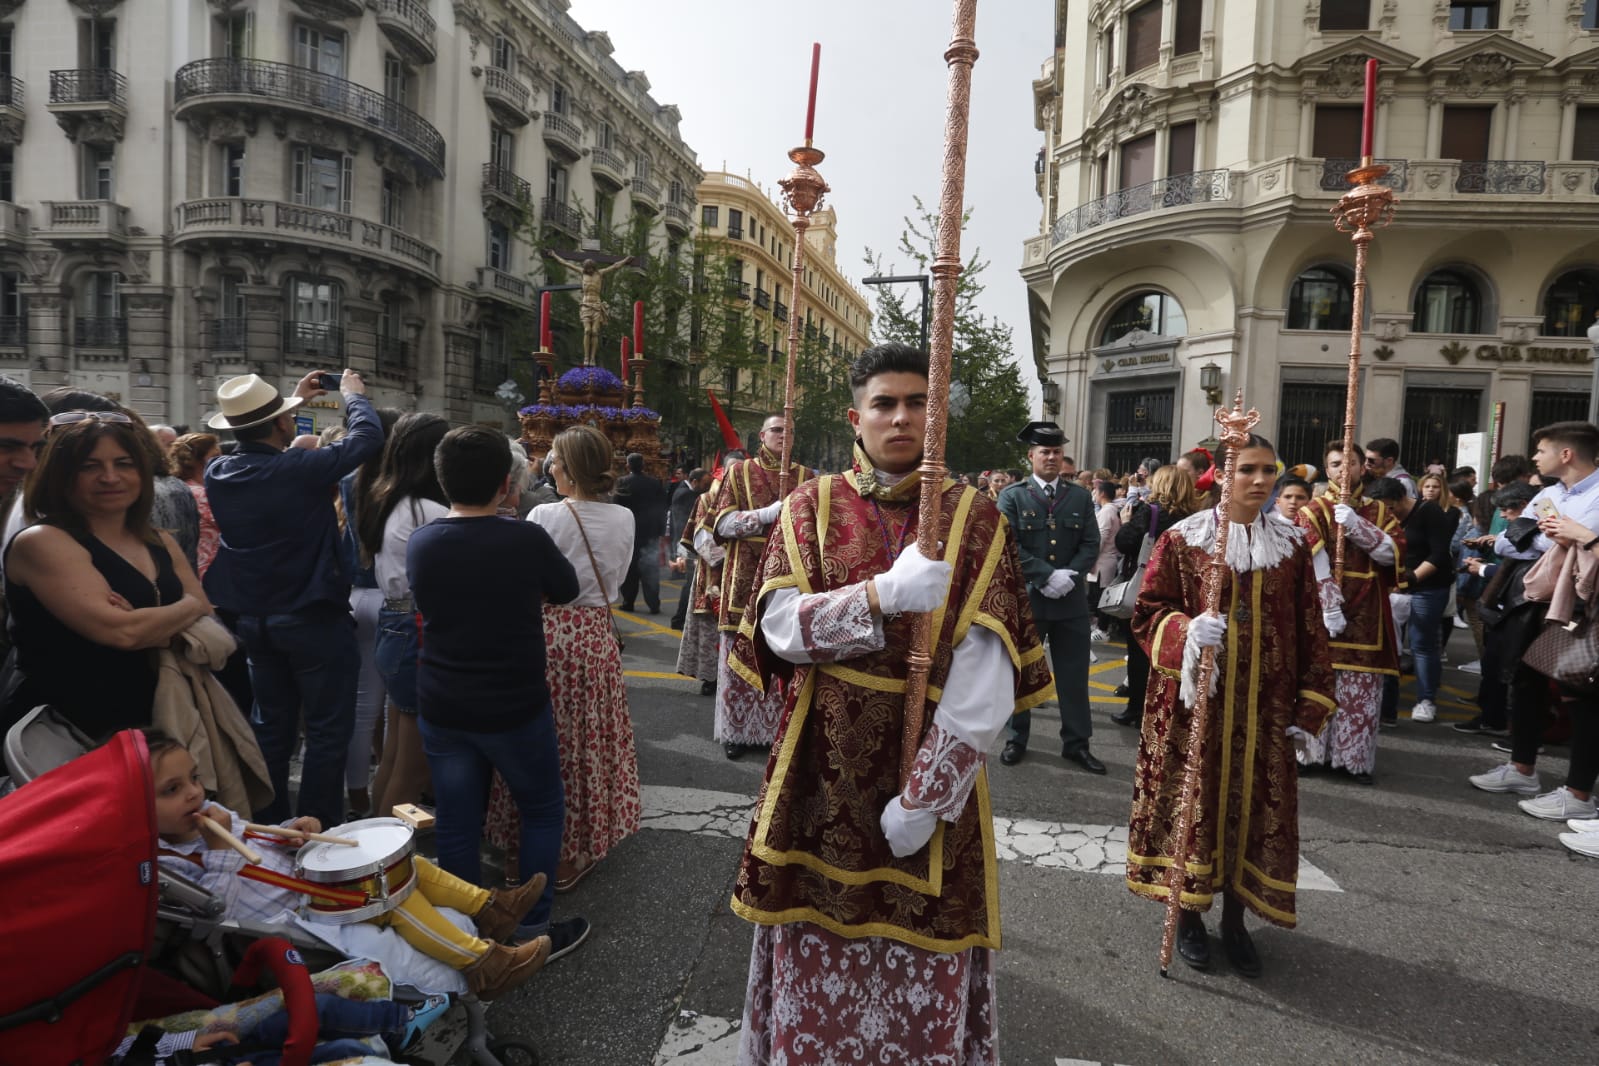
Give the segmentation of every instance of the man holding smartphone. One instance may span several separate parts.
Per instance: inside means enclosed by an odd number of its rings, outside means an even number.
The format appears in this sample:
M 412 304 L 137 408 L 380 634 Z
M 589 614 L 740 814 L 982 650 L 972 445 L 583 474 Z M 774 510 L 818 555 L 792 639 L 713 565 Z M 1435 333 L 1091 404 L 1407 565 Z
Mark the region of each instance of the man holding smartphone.
M 229 379 L 216 390 L 220 412 L 208 421 L 210 428 L 232 431 L 238 449 L 212 463 L 205 473 L 207 495 L 222 539 L 204 583 L 210 600 L 230 620 L 247 653 L 255 698 L 250 718 L 276 791 L 272 805 L 254 816 L 270 824 L 289 817 L 289 766 L 303 712 L 306 740 L 297 815 L 319 818 L 325 826 L 343 822 L 344 761 L 352 732 L 359 658 L 349 606 L 351 579 L 340 552 L 334 502 L 341 479 L 383 448 L 384 432 L 358 374 L 347 368 L 341 376 L 314 371 L 299 380 L 292 396 L 284 398 L 273 385 L 254 374 Z M 314 450 L 288 448 L 297 431 L 293 412 L 309 399 L 325 394 L 329 382 L 339 387 L 347 413 L 348 432 L 342 440 Z

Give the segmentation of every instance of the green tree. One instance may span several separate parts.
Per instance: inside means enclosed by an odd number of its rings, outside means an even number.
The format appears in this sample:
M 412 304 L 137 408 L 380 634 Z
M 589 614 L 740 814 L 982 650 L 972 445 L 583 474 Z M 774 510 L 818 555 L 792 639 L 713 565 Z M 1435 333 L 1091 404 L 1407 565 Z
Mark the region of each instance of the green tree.
M 1014 353 L 1011 327 L 978 311 L 976 301 L 985 288 L 978 278 L 988 266 L 979 249 L 972 249 L 957 280 L 951 375 L 951 398 L 946 437 L 946 464 L 952 472 L 963 472 L 1016 465 L 1019 449 L 1014 436 L 1028 419 L 1027 396 Z M 920 293 L 915 289 L 877 286 L 873 328 L 874 340 L 921 343 Z M 930 274 L 936 250 L 937 215 L 915 197 L 915 215 L 906 217 L 897 250 L 912 261 L 917 271 Z M 884 273 L 881 255 L 868 250 L 865 259 L 874 274 Z M 962 218 L 963 233 L 970 218 L 970 210 Z
M 853 401 L 848 383 L 848 368 L 827 343 L 815 337 L 807 338 L 802 331 L 796 370 L 796 398 L 794 414 L 796 456 L 799 461 L 827 472 L 849 469 L 853 437 L 845 413 Z M 780 361 L 776 368 L 780 375 L 784 368 Z M 780 405 L 782 385 L 780 377 L 778 387 Z

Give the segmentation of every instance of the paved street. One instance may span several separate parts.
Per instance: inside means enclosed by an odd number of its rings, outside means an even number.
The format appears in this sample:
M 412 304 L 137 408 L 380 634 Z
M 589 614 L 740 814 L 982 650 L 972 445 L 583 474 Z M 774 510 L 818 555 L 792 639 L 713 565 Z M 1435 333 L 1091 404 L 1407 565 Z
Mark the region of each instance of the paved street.
M 999 969 L 1001 1055 L 1006 1066 L 1355 1063 L 1573 1063 L 1599 1060 L 1599 1023 L 1590 971 L 1599 946 L 1593 920 L 1599 863 L 1569 856 L 1554 838 L 1561 827 L 1524 816 L 1509 797 L 1477 793 L 1464 778 L 1496 763 L 1487 739 L 1456 734 L 1446 723 L 1468 717 L 1476 679 L 1450 669 L 1438 725 L 1403 724 L 1383 735 L 1375 788 L 1360 787 L 1341 775 L 1308 776 L 1302 784 L 1301 929 L 1254 928 L 1267 973 L 1259 982 L 1234 977 L 1219 956 L 1211 974 L 1199 975 L 1174 962 L 1174 981 L 1157 975 L 1160 908 L 1127 892 L 1120 877 L 1136 738 L 1105 718 L 1122 704 L 1111 692 L 1122 677 L 1121 650 L 1102 644 L 1094 671 L 1095 751 L 1109 766 L 1109 776 L 1093 777 L 1064 763 L 1049 741 L 1057 732 L 1052 706 L 1040 713 L 1029 758 L 1017 768 L 990 765 L 1001 865 L 1004 948 Z M 730 763 L 711 739 L 711 700 L 673 673 L 677 641 L 663 625 L 678 594 L 672 586 L 661 617 L 622 615 L 630 696 L 645 794 L 645 825 L 557 907 L 557 915 L 582 913 L 595 925 L 588 945 L 491 1009 L 496 1035 L 533 1041 L 547 1066 L 720 1066 L 734 1062 L 751 932 L 727 907 L 747 817 L 765 766 L 755 755 Z M 1541 764 L 1547 788 L 1564 778 L 1564 748 L 1553 748 Z M 1469 635 L 1457 630 L 1451 642 L 1456 663 L 1471 657 Z

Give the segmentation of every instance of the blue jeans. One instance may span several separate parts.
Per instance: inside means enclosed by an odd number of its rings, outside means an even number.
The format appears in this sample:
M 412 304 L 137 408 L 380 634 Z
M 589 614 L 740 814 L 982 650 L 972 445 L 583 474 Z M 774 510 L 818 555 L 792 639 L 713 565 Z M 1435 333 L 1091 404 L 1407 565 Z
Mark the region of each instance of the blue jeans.
M 237 632 L 247 652 L 254 695 L 251 722 L 268 769 L 275 796 L 270 806 L 253 813 L 257 821 L 272 824 L 289 818 L 289 763 L 296 745 L 302 713 L 305 725 L 304 759 L 296 814 L 318 818 L 326 827 L 344 822 L 343 796 L 347 751 L 353 732 L 359 654 L 348 604 L 320 604 L 289 615 L 239 615 Z
M 339 1061 L 350 1057 L 369 1055 L 371 1051 L 354 1038 L 402 1032 L 409 1021 L 410 1011 L 404 1006 L 389 1000 L 355 1001 L 324 993 L 315 995 L 318 1019 L 319 1039 L 310 1061 L 316 1063 Z M 280 1010 L 263 1019 L 244 1039 L 280 1048 L 289 1036 L 290 1016 L 286 1010 Z M 279 1051 L 251 1055 L 246 1061 L 259 1066 L 274 1066 L 282 1059 Z
M 418 709 L 417 682 L 417 667 L 419 647 L 419 633 L 414 612 L 383 609 L 379 611 L 374 653 L 375 663 L 383 682 L 389 702 L 400 712 L 415 715 Z
M 545 892 L 522 924 L 522 928 L 540 930 L 549 923 L 564 824 L 564 799 L 553 710 L 548 705 L 532 720 L 512 730 L 490 733 L 466 731 L 440 726 L 424 718 L 418 724 L 431 772 L 436 803 L 436 848 L 439 867 L 473 884 L 481 884 L 480 842 L 493 770 L 499 770 L 520 814 L 519 875 L 525 880 L 542 871 L 549 878 Z
M 1433 701 L 1436 697 L 1441 679 L 1441 658 L 1440 621 L 1451 590 L 1446 587 L 1418 591 L 1411 593 L 1411 614 L 1408 627 L 1409 641 L 1413 657 L 1419 700 Z
M 631 609 L 635 606 L 637 594 L 641 585 L 645 602 L 651 613 L 658 613 L 660 608 L 660 537 L 645 537 L 644 542 L 636 546 L 633 560 L 621 585 L 620 600 L 624 609 Z

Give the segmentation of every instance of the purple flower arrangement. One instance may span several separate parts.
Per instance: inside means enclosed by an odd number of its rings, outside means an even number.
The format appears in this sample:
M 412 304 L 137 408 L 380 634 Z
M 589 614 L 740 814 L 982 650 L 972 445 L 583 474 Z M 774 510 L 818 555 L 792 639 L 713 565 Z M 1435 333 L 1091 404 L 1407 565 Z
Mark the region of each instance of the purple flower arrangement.
M 576 392 L 596 392 L 619 391 L 624 388 L 624 383 L 619 377 L 606 368 L 595 366 L 582 366 L 568 371 L 558 379 L 559 386 L 564 390 Z
M 556 405 L 536 404 L 520 408 L 517 414 L 532 417 L 548 417 L 561 422 L 580 422 L 593 418 L 634 422 L 641 421 L 660 421 L 660 415 L 655 411 L 645 408 L 627 408 L 592 405 Z

